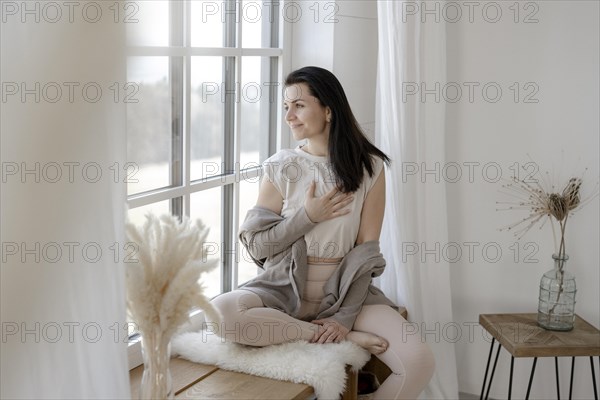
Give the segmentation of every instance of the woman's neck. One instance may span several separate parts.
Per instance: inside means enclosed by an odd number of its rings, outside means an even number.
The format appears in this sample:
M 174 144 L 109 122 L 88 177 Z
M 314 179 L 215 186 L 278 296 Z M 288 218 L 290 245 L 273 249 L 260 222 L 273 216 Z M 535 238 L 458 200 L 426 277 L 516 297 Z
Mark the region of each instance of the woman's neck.
M 328 143 L 318 142 L 314 140 L 307 140 L 306 144 L 302 146 L 303 150 L 310 154 L 315 156 L 324 157 L 328 156 Z

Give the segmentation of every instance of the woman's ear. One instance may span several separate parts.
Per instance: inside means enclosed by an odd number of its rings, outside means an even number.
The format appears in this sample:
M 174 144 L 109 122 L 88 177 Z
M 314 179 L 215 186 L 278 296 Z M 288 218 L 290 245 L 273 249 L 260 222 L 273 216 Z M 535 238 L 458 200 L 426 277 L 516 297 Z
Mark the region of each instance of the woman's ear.
M 327 106 L 325 110 L 326 116 L 326 120 L 328 123 L 331 122 L 332 116 L 332 112 L 330 108 L 330 107 Z

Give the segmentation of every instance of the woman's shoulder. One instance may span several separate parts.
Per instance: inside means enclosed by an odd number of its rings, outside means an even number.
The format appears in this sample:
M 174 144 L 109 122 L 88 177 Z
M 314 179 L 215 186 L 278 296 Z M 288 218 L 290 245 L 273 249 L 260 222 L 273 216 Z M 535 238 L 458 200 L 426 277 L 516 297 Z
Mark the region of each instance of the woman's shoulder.
M 276 169 L 287 168 L 291 167 L 291 163 L 296 167 L 303 169 L 310 168 L 316 163 L 321 162 L 325 162 L 323 157 L 317 157 L 306 153 L 298 147 L 294 148 L 282 149 L 278 151 L 263 162 L 263 167 L 267 167 Z
M 299 176 L 303 176 L 305 171 L 311 168 L 310 162 L 299 154 L 298 149 L 283 149 L 278 151 L 264 161 L 262 165 L 263 173 L 267 175 L 272 182 L 296 182 Z M 280 186 L 280 192 L 284 193 L 283 188 Z
M 369 192 L 374 185 L 378 178 L 382 172 L 385 164 L 383 159 L 376 155 L 371 155 L 372 163 L 372 169 L 373 173 L 371 176 L 365 167 L 364 183 L 366 188 L 366 192 Z
M 372 161 L 373 173 L 373 178 L 377 178 L 378 177 L 380 172 L 383 170 L 385 163 L 383 159 L 377 155 L 370 155 Z
M 267 158 L 263 163 L 265 164 L 269 163 L 271 164 L 288 162 L 298 157 L 297 152 L 293 149 L 281 149 L 274 154 Z

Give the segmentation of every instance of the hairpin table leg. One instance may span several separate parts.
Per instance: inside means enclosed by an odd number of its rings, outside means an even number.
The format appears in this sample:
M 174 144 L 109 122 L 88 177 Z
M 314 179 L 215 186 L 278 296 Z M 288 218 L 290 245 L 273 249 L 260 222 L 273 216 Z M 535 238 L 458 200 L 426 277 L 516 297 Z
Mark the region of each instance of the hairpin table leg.
M 594 398 L 596 400 L 598 400 L 598 396 L 596 383 L 595 372 L 594 367 L 593 358 L 594 357 L 590 356 L 590 361 L 592 377 L 593 382 Z M 600 364 L 600 356 L 599 358 L 599 366 Z
M 558 357 L 555 357 L 555 364 L 556 378 L 557 396 L 557 400 L 560 400 L 560 395 L 559 378 L 558 359 Z
M 488 386 L 485 397 L 485 400 L 487 400 L 489 395 L 489 392 L 491 388 L 492 382 L 494 375 L 498 359 L 498 357 L 502 346 L 499 342 L 498 347 L 495 359 L 492 370 L 489 383 Z
M 480 396 L 480 400 L 483 400 L 483 396 L 484 394 L 487 377 L 489 369 L 489 367 L 492 355 L 495 338 L 492 338 L 488 359 L 486 366 L 482 388 Z
M 508 396 L 508 400 L 511 400 L 512 386 L 513 373 L 514 365 L 514 356 L 511 355 L 510 373 L 509 382 Z
M 573 379 L 574 375 L 575 358 L 573 355 L 572 359 L 571 374 L 570 381 L 569 396 L 569 400 L 573 399 L 572 398 Z
M 531 372 L 526 395 L 525 400 L 528 400 L 531 388 L 533 378 L 536 366 L 537 361 L 537 357 L 535 357 L 533 361 Z

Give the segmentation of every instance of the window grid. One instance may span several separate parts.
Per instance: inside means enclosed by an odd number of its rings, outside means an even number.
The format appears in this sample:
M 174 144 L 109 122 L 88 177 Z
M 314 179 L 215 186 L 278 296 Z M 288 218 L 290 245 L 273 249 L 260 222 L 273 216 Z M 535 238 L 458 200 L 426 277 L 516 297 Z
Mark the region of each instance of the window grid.
M 170 186 L 128 196 L 128 204 L 131 209 L 167 200 L 170 204 L 171 213 L 180 217 L 190 215 L 190 194 L 222 186 L 222 243 L 226 248 L 221 253 L 221 291 L 228 291 L 237 287 L 237 263 L 234 255 L 237 250 L 237 228 L 240 222 L 239 207 L 240 202 L 239 183 L 242 179 L 250 179 L 261 175 L 260 166 L 240 172 L 241 142 L 241 95 L 237 89 L 235 95 L 225 94 L 225 127 L 223 149 L 223 175 L 191 180 L 191 102 L 192 56 L 223 56 L 223 76 L 226 88 L 231 91 L 236 82 L 242 82 L 242 61 L 244 56 L 259 56 L 268 61 L 267 70 L 261 68 L 261 80 L 276 81 L 281 74 L 283 50 L 279 44 L 281 22 L 276 19 L 270 28 L 270 48 L 242 48 L 242 8 L 240 0 L 226 0 L 226 6 L 233 7 L 237 3 L 237 24 L 235 15 L 227 14 L 228 19 L 224 25 L 224 48 L 191 47 L 191 1 L 169 1 L 169 46 L 144 46 L 130 48 L 129 54 L 133 56 L 169 56 L 169 78 L 171 85 L 172 105 L 172 149 L 169 169 Z M 268 131 L 267 146 L 259 146 L 259 156 L 262 161 L 276 149 L 279 111 L 279 99 L 270 99 L 269 107 L 264 118 Z M 272 15 L 278 15 L 278 4 L 273 4 Z

